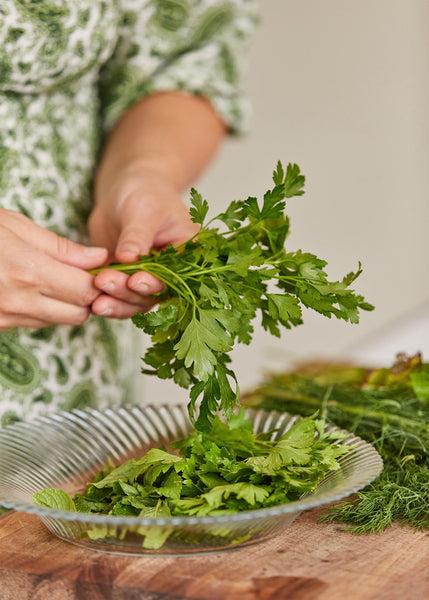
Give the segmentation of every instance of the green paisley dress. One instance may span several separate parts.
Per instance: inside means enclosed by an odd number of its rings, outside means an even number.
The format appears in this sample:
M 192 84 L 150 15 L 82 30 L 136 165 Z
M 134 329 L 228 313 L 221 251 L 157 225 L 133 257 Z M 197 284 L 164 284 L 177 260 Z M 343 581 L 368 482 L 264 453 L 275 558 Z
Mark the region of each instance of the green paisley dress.
M 89 243 L 86 223 L 91 207 L 91 184 L 101 141 L 124 110 L 144 95 L 163 90 L 181 90 L 207 97 L 232 130 L 244 129 L 249 107 L 239 88 L 239 80 L 248 43 L 257 21 L 255 0 L 0 0 L 0 206 L 23 213 L 42 226 L 78 242 Z M 92 316 L 85 325 L 77 327 L 53 326 L 37 330 L 13 329 L 0 333 L 0 426 L 22 419 L 30 419 L 47 411 L 124 403 L 131 398 L 130 384 L 139 372 L 135 328 L 128 322 L 114 321 Z

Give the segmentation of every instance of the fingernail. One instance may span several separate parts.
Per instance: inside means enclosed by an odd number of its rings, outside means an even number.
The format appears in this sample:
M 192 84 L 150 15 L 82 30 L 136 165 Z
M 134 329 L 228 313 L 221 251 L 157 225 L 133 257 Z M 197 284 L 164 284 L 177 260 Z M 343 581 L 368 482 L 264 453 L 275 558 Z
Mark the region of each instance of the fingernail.
M 124 243 L 126 244 L 122 244 L 117 248 L 116 252 L 130 252 L 138 254 L 140 248 L 136 245 L 131 243 Z
M 88 246 L 84 248 L 84 254 L 87 256 L 91 257 L 100 256 L 103 254 L 105 254 L 106 250 L 105 249 L 101 247 L 96 247 Z
M 145 295 L 149 294 L 149 288 L 147 284 L 143 282 L 136 282 L 132 287 L 133 290 L 140 294 Z
M 112 308 L 111 307 L 107 307 L 99 314 L 102 316 L 111 316 L 113 312 Z
M 104 291 L 108 292 L 112 292 L 115 291 L 116 287 L 113 281 L 108 281 L 102 286 Z

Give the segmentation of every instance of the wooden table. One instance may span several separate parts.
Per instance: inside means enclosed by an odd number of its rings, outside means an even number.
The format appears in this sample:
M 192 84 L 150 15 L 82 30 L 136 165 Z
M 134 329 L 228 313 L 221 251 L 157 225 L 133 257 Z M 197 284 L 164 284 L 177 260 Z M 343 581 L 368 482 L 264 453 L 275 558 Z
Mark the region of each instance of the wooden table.
M 99 553 L 66 543 L 53 536 L 35 516 L 19 513 L 9 513 L 0 517 L 0 600 L 264 600 L 426 600 L 429 596 L 429 534 L 395 526 L 381 535 L 355 536 L 335 524 L 322 524 L 317 521 L 322 510 L 315 509 L 304 513 L 280 536 L 261 544 L 230 552 L 192 557 L 134 557 Z

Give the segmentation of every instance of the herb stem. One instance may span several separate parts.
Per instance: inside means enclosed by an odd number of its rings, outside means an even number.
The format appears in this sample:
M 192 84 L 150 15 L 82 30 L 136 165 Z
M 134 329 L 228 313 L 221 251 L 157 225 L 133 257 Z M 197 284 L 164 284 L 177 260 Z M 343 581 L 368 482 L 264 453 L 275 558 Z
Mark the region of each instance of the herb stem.
M 416 425 L 416 421 L 412 419 L 389 413 L 375 410 L 363 405 L 346 405 L 335 400 L 328 398 L 333 389 L 330 388 L 327 400 L 323 399 L 323 406 L 328 412 L 330 408 L 335 408 L 341 410 L 342 412 L 357 416 L 362 416 L 366 418 L 373 418 L 385 423 L 397 425 L 404 429 L 413 430 Z M 315 408 L 320 408 L 320 401 L 316 398 L 309 397 L 303 394 L 298 394 L 293 399 L 301 404 L 305 404 Z M 268 397 L 280 400 L 292 400 L 291 396 L 278 389 L 270 389 Z

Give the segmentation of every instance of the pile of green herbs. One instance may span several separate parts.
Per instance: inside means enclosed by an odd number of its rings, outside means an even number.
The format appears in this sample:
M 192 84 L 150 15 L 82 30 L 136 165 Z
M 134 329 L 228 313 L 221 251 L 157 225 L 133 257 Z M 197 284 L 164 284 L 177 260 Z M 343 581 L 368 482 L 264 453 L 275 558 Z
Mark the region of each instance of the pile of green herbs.
M 349 524 L 353 532 L 360 533 L 378 532 L 384 530 L 396 521 L 420 529 L 427 529 L 429 525 L 429 363 L 423 363 L 420 356 L 408 357 L 399 354 L 392 368 L 371 369 L 357 366 L 324 364 L 307 365 L 292 372 L 273 374 L 261 385 L 243 398 L 243 403 L 256 407 L 291 412 L 303 415 L 312 414 L 316 409 L 330 423 L 353 432 L 372 444 L 384 459 L 384 469 L 381 475 L 354 498 L 342 502 L 332 508 L 323 518 Z
M 194 516 L 215 516 L 283 504 L 299 499 L 303 493 L 312 491 L 328 472 L 339 468 L 338 459 L 351 449 L 337 442 L 346 436 L 340 431 L 325 431 L 325 423 L 315 415 L 297 420 L 278 440 L 273 440 L 273 430 L 255 435 L 252 431 L 252 423 L 241 410 L 226 423 L 217 416 L 213 420 L 210 432 L 193 431 L 187 438 L 172 443 L 173 453 L 160 448 L 152 448 L 141 458 L 133 458 L 118 466 L 108 465 L 98 473 L 83 494 L 78 493 L 72 498 L 64 491 L 57 489 L 45 489 L 34 494 L 33 499 L 37 504 L 57 509 L 88 513 L 145 517 Z

